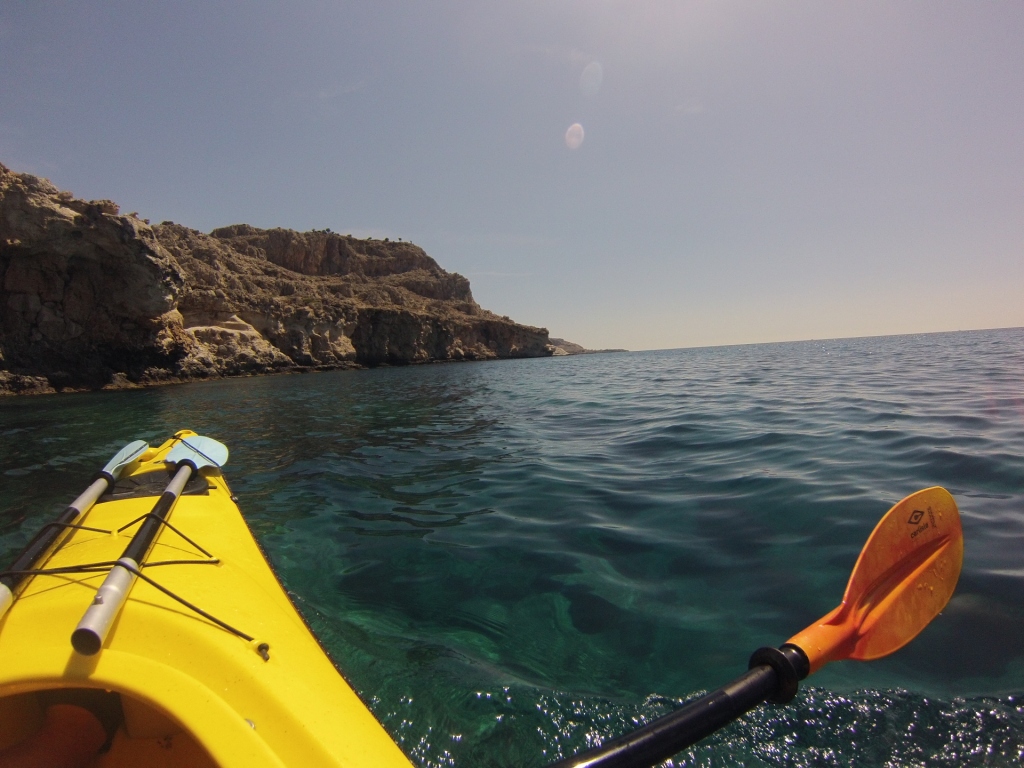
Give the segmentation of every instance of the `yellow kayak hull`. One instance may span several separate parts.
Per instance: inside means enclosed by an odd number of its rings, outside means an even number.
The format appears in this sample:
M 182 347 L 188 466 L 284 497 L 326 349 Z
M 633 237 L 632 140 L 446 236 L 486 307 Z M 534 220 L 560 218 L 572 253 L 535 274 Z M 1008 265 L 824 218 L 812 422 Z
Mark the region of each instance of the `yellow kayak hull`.
M 199 472 L 207 491 L 180 496 L 167 522 L 217 559 L 215 563 L 155 565 L 161 561 L 209 561 L 203 552 L 169 527 L 160 529 L 142 574 L 218 619 L 253 637 L 245 640 L 192 611 L 140 578 L 136 582 L 102 649 L 94 657 L 75 653 L 69 639 L 107 572 L 33 575 L 0 623 L 0 752 L 28 738 L 42 727 L 46 692 L 53 689 L 98 689 L 119 694 L 123 718 L 106 752 L 93 764 L 101 768 L 120 766 L 292 766 L 407 767 L 411 764 L 329 660 L 297 612 L 260 551 L 219 470 L 206 467 Z M 153 495 L 100 501 L 78 523 L 102 531 L 72 529 L 38 568 L 49 570 L 117 560 L 138 526 L 116 531 L 149 512 L 162 488 Z M 183 431 L 158 448 L 148 450 L 124 474 L 134 480 L 153 471 L 164 484 L 169 477 L 163 458 L 177 440 L 195 433 Z

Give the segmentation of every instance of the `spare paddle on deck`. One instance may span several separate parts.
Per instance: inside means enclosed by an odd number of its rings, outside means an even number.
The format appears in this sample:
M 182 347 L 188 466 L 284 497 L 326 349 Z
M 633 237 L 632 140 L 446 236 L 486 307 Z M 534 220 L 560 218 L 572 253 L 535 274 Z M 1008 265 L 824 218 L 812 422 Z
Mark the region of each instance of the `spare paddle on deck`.
M 912 494 L 895 505 L 876 526 L 856 562 L 841 605 L 778 648 L 761 648 L 751 657 L 749 671 L 729 684 L 686 705 L 675 712 L 590 751 L 555 763 L 550 768 L 641 768 L 657 764 L 702 739 L 764 701 L 784 704 L 795 696 L 799 681 L 829 662 L 846 659 L 870 660 L 887 655 L 911 641 L 945 606 L 955 590 L 963 559 L 963 537 L 958 510 L 950 493 L 935 486 Z
M 114 620 L 119 613 L 135 580 L 135 575 L 193 472 L 207 466 L 222 467 L 229 457 L 227 447 L 213 439 L 200 436 L 190 436 L 184 438 L 168 452 L 165 461 L 174 466 L 175 474 L 162 495 L 129 543 L 118 562 L 111 570 L 98 590 L 92 605 L 86 611 L 72 635 L 72 646 L 82 655 L 93 655 L 100 650 Z
M 15 592 L 32 576 L 21 572 L 33 570 L 36 565 L 57 541 L 67 528 L 75 524 L 95 503 L 100 496 L 115 483 L 125 469 L 142 455 L 150 447 L 145 441 L 137 440 L 125 446 L 103 467 L 92 484 L 66 508 L 57 520 L 44 526 L 32 539 L 7 570 L 12 573 L 0 577 L 0 618 L 4 615 L 13 603 Z

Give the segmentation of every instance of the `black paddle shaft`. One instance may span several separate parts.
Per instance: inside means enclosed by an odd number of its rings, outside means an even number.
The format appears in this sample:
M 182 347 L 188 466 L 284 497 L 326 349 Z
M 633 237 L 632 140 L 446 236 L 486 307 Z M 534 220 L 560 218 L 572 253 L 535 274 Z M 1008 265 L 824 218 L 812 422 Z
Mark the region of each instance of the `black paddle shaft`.
M 122 558 L 129 558 L 137 563 L 141 564 L 156 538 L 165 521 L 192 473 L 196 471 L 195 464 L 190 461 L 182 461 L 175 468 L 175 474 L 170 486 L 161 496 L 132 539 L 122 554 Z M 179 486 L 174 489 L 175 481 Z
M 631 733 L 626 734 L 597 748 L 553 764 L 548 768 L 645 768 L 658 764 L 709 735 L 766 700 L 783 704 L 795 695 L 799 681 L 809 673 L 808 661 L 802 650 L 793 645 L 784 645 L 781 649 L 761 648 L 752 656 L 750 670 L 730 683 Z
M 39 531 L 17 557 L 7 570 L 13 572 L 0 576 L 0 582 L 13 591 L 30 577 L 17 572 L 32 569 L 40 558 L 46 553 L 66 530 L 68 526 L 74 523 L 81 513 L 78 509 L 69 506 L 56 521 L 47 525 Z
M 41 558 L 82 514 L 83 510 L 79 509 L 73 503 L 64 510 L 57 520 L 46 525 L 39 531 L 16 558 L 7 570 L 13 572 L 0 577 L 0 582 L 13 591 L 30 577 L 16 572 L 32 569 Z M 106 472 L 100 472 L 93 484 L 104 482 L 104 488 L 114 485 L 114 477 Z M 97 495 L 101 492 L 98 486 Z

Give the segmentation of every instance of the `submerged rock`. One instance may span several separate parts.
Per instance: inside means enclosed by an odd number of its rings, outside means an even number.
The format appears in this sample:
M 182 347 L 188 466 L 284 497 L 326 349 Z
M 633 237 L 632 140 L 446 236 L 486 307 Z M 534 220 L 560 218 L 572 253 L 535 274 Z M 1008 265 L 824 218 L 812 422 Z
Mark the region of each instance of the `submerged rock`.
M 205 234 L 170 222 L 152 226 L 109 201 L 82 201 L 35 176 L 15 173 L 0 164 L 0 394 L 131 387 L 215 377 L 281 371 L 552 355 L 547 329 L 521 325 L 482 309 L 473 299 L 467 278 L 444 270 L 421 249 L 409 243 L 359 239 L 326 231 L 301 232 L 234 225 Z

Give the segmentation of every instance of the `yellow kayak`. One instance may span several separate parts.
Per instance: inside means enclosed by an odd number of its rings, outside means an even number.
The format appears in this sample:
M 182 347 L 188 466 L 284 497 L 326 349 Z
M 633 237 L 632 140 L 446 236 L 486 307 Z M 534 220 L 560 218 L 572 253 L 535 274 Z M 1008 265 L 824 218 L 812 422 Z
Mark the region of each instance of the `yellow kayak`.
M 64 520 L 39 557 L 3 574 L 6 612 L 0 622 L 0 765 L 203 767 L 315 766 L 410 767 L 409 761 L 328 659 L 281 587 L 250 532 L 217 465 L 198 460 L 188 463 L 187 482 L 156 521 L 156 505 L 180 466 L 165 461 L 196 435 L 184 430 L 156 449 L 139 442 L 138 455 L 94 482 L 97 497 L 69 528 Z M 86 613 L 105 610 L 113 593 L 96 593 L 120 569 L 127 596 L 102 631 L 92 633 Z M 155 536 L 137 563 L 124 555 L 146 525 L 154 529 Z

